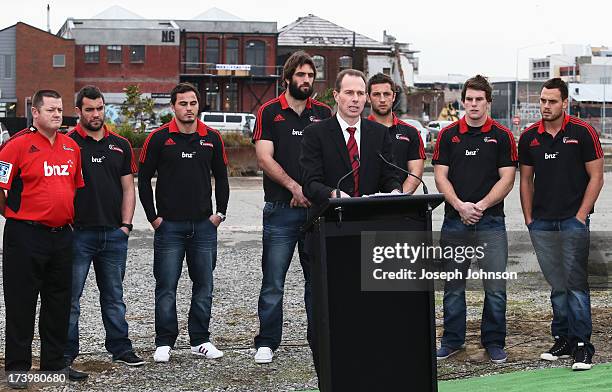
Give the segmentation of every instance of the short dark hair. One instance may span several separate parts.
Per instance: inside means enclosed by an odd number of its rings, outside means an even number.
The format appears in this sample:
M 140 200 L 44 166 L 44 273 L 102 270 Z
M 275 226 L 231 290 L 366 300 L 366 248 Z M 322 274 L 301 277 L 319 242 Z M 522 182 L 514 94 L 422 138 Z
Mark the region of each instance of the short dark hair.
M 292 78 L 297 68 L 306 64 L 311 66 L 314 72 L 315 80 L 316 78 L 316 67 L 312 58 L 309 54 L 302 50 L 298 50 L 292 54 L 285 62 L 283 68 L 283 84 L 287 80 L 291 81 Z
M 359 77 L 364 81 L 364 84 L 367 84 L 367 80 L 363 72 L 355 69 L 345 69 L 340 72 L 339 72 L 335 81 L 334 90 L 338 92 L 340 92 L 341 88 L 341 84 L 344 77 L 348 75 L 350 76 L 354 76 Z
M 492 88 L 488 81 L 486 77 L 479 74 L 467 80 L 464 84 L 461 94 L 461 99 L 464 103 L 467 89 L 470 89 L 480 91 L 485 91 L 485 97 L 487 102 L 492 102 Z
M 171 103 L 173 106 L 176 102 L 177 96 L 177 94 L 181 93 L 185 93 L 191 91 L 195 93 L 198 103 L 199 104 L 201 103 L 201 99 L 200 94 L 196 87 L 192 84 L 188 82 L 183 82 L 178 84 L 172 89 L 171 94 Z
M 76 100 L 76 107 L 82 110 L 83 99 L 86 98 L 93 100 L 100 98 L 102 99 L 103 103 L 105 103 L 104 97 L 100 90 L 95 86 L 91 85 L 87 85 L 80 89 L 77 95 Z
M 553 78 L 548 80 L 543 84 L 542 88 L 551 89 L 557 89 L 560 91 L 562 100 L 566 100 L 568 97 L 568 87 L 566 83 L 560 78 Z
M 393 80 L 388 75 L 381 73 L 377 73 L 370 78 L 367 83 L 367 93 L 370 94 L 371 90 L 371 86 L 378 84 L 389 84 L 393 92 L 396 92 L 396 86 Z
M 32 107 L 34 107 L 38 109 L 42 106 L 44 97 L 52 98 L 61 99 L 61 95 L 56 91 L 54 90 L 47 89 L 43 90 L 39 90 L 33 95 L 32 102 Z

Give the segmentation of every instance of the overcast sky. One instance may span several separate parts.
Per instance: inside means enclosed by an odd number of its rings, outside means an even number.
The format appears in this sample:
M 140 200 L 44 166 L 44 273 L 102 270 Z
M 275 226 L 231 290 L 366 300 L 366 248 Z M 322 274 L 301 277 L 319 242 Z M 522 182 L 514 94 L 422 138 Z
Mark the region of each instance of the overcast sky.
M 56 0 L 27 0 L 23 1 L 3 0 L 0 9 L 0 29 L 21 21 L 46 30 L 46 4 L 51 4 L 51 29 L 55 34 L 68 17 L 89 18 L 116 4 L 146 18 L 190 19 L 212 7 L 217 7 L 247 20 L 276 21 L 279 28 L 310 13 L 380 41 L 385 30 L 402 42 L 410 42 L 413 49 L 420 51 L 420 75 L 466 74 L 481 73 L 488 76 L 514 78 L 516 71 L 517 48 L 534 45 L 519 51 L 519 74 L 522 79 L 528 76 L 528 57 L 538 57 L 561 52 L 561 44 L 589 44 L 593 46 L 607 45 L 612 48 L 612 30 L 610 26 L 612 15 L 612 2 L 591 0 L 574 1 L 562 0 L 519 0 L 509 1 L 481 0 L 459 1 L 443 0 L 368 2 L 351 2 L 327 0 L 296 1 L 260 0 L 153 2 L 149 0 L 133 0 L 120 2 L 116 0 L 78 1 Z

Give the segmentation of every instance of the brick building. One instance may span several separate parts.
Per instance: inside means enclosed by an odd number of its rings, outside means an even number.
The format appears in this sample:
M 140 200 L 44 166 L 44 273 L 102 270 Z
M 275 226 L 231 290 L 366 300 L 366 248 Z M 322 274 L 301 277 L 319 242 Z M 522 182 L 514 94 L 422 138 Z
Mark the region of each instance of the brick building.
M 278 56 L 277 63 L 281 66 L 293 51 L 304 50 L 312 56 L 317 69 L 317 79 L 315 83 L 315 90 L 319 95 L 327 89 L 333 87 L 337 73 L 346 68 L 353 68 L 363 71 L 367 74 L 369 70 L 368 61 L 368 56 L 376 54 L 391 52 L 391 46 L 382 43 L 318 17 L 309 13 L 309 16 L 301 17 L 290 24 L 279 29 L 278 46 Z
M 181 32 L 180 53 L 180 80 L 190 82 L 199 87 L 203 102 L 203 109 L 209 111 L 244 112 L 256 113 L 260 105 L 276 96 L 278 89 L 279 71 L 276 65 L 278 31 L 276 22 L 264 22 L 246 21 L 218 9 L 213 8 L 191 20 L 176 20 Z
M 144 97 L 154 97 L 159 110 L 167 106 L 169 92 L 179 80 L 179 50 L 180 34 L 178 26 L 173 21 L 144 19 L 120 7 L 115 6 L 90 19 L 77 19 L 69 18 L 59 30 L 58 36 L 75 40 L 75 80 L 73 93 L 85 85 L 92 84 L 98 86 L 104 93 L 108 108 L 107 115 L 114 121 L 119 115 L 119 106 L 125 99 L 124 88 L 129 85 L 138 85 Z
M 58 91 L 63 97 L 64 116 L 69 117 L 74 116 L 74 93 L 75 49 L 73 40 L 61 38 L 42 30 L 24 23 L 19 22 L 0 31 L 0 117 L 30 117 L 30 99 L 35 91 L 41 89 L 53 89 Z

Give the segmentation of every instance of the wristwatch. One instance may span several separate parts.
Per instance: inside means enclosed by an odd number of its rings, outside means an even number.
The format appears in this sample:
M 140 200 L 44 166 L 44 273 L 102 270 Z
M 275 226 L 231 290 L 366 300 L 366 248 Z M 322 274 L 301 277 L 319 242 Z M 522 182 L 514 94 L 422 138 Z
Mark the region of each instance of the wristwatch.
M 225 214 L 221 212 L 217 212 L 216 214 L 219 218 L 220 216 L 221 222 L 224 222 L 226 220 L 226 216 Z
M 128 230 L 130 233 L 133 229 L 133 224 L 123 223 L 122 223 L 120 227 L 124 227 L 128 229 Z

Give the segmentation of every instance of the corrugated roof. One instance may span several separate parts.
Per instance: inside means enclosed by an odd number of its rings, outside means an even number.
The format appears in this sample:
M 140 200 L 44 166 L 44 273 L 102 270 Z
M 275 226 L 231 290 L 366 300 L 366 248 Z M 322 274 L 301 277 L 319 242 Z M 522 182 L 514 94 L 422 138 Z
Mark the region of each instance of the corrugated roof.
M 114 5 L 96 15 L 91 18 L 92 19 L 144 19 L 143 17 L 123 7 L 116 5 Z
M 304 46 L 343 47 L 353 47 L 353 31 L 337 25 L 329 21 L 311 14 L 307 16 L 299 18 L 290 24 L 279 29 L 278 45 L 296 47 Z M 380 42 L 360 34 L 355 33 L 355 47 L 363 48 L 382 49 L 388 49 L 391 47 Z
M 194 17 L 193 20 L 198 20 L 219 21 L 242 21 L 243 19 L 237 16 L 216 7 L 212 7 L 206 11 Z

